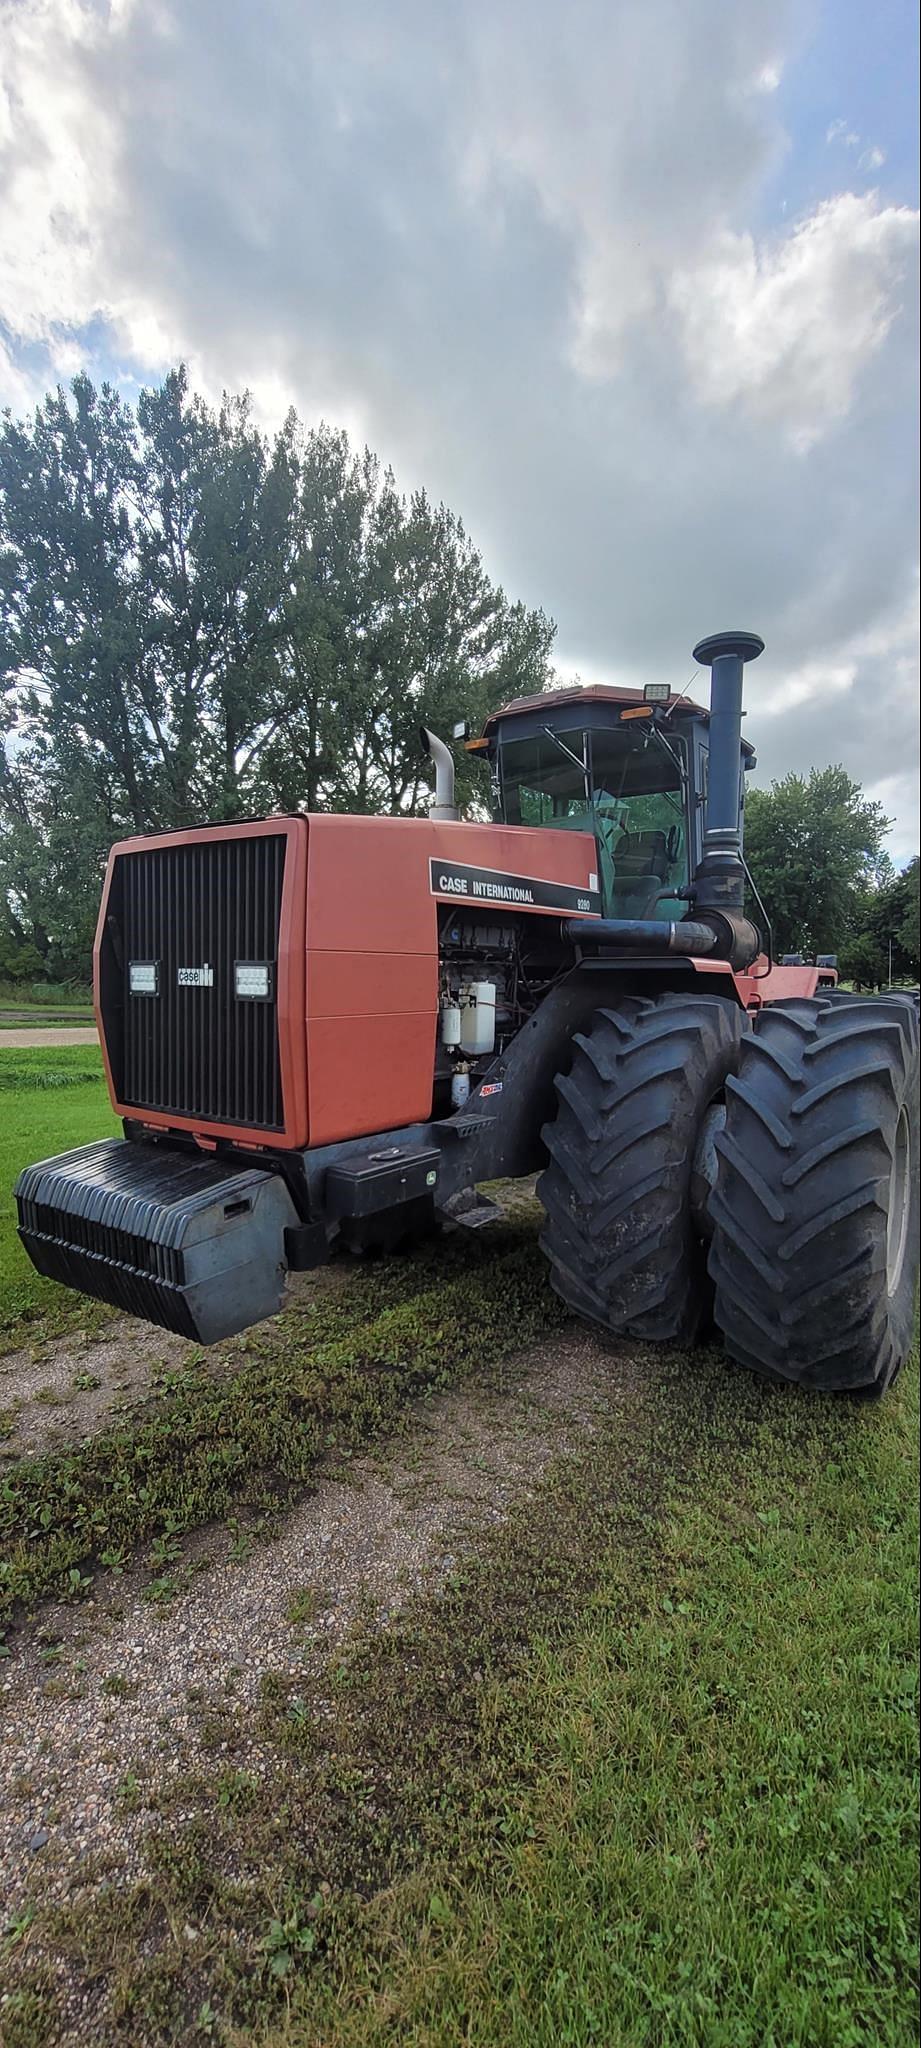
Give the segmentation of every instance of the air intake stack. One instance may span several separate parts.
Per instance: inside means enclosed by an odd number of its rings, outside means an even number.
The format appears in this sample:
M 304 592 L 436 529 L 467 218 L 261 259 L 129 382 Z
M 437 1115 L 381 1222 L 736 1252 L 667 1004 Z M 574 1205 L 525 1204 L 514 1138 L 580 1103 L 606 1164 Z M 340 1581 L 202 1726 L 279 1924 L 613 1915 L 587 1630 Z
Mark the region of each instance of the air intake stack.
M 728 631 L 706 637 L 694 647 L 693 661 L 711 669 L 708 790 L 703 853 L 691 890 L 695 916 L 732 936 L 728 951 L 722 944 L 718 951 L 738 968 L 749 965 L 760 949 L 761 935 L 744 915 L 745 873 L 742 857 L 741 773 L 741 724 L 744 663 L 758 657 L 765 647 L 761 637 L 750 632 Z

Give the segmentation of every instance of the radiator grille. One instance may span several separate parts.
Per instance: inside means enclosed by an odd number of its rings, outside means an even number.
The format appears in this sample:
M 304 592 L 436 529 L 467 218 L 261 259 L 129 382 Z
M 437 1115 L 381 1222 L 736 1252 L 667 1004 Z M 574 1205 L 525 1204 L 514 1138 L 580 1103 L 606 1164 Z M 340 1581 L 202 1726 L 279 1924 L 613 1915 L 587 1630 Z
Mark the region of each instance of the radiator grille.
M 110 938 L 119 955 L 117 976 L 121 1029 L 107 1030 L 118 1098 L 125 1106 L 209 1122 L 276 1131 L 284 1127 L 278 1036 L 277 960 L 286 835 L 274 834 L 205 840 L 123 854 L 117 859 L 109 905 Z M 269 999 L 238 998 L 235 988 L 235 964 L 266 963 L 271 969 Z M 156 994 L 131 993 L 131 963 L 156 963 Z M 182 970 L 208 970 L 204 985 L 179 985 Z

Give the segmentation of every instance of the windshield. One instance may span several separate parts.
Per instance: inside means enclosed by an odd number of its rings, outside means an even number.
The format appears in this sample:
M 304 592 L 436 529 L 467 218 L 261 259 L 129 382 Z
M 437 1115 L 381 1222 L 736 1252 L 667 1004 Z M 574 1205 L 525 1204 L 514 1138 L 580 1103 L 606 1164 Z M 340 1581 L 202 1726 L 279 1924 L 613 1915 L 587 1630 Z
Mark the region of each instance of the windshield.
M 647 725 L 639 732 L 633 720 L 626 725 L 598 730 L 568 729 L 501 743 L 499 759 L 500 810 L 505 822 L 594 832 L 598 847 L 601 890 L 605 915 L 628 917 L 678 917 L 685 906 L 672 894 L 688 880 L 684 741 L 669 737 L 667 743 Z

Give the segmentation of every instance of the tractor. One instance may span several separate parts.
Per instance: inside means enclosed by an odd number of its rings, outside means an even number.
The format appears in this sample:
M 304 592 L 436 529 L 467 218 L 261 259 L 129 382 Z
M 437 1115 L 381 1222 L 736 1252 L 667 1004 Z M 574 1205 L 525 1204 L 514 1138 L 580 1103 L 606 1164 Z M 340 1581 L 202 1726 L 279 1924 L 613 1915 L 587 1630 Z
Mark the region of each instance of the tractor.
M 507 703 L 467 745 L 489 771 L 492 821 L 459 819 L 449 746 L 423 731 L 436 782 L 429 816 L 284 815 L 127 838 L 110 852 L 95 942 L 95 1004 L 109 1090 L 124 1133 L 26 1168 L 17 1185 L 20 1236 L 39 1272 L 207 1346 L 279 1310 L 288 1272 L 312 1268 L 337 1251 L 386 1250 L 448 1222 L 475 1228 L 493 1212 L 483 1184 L 537 1173 L 550 1282 L 570 1308 L 609 1335 L 685 1346 L 714 1325 L 738 1365 L 811 1389 L 880 1397 L 894 1380 L 910 1346 L 918 1240 L 918 1014 L 900 995 L 858 999 L 840 990 L 831 960 L 777 964 L 743 849 L 744 784 L 755 754 L 741 735 L 743 667 L 764 649 L 758 635 L 728 631 L 701 641 L 693 658 L 711 672 L 709 710 L 662 686 L 567 688 Z

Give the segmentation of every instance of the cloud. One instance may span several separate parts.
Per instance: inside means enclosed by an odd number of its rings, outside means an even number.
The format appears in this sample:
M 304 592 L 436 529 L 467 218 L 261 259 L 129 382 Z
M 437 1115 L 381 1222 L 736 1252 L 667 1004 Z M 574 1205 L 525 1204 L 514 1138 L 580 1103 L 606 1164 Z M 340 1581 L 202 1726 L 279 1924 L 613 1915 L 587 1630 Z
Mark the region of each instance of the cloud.
M 424 482 L 459 510 L 507 587 L 557 616 L 560 666 L 616 678 L 687 677 L 687 652 L 700 633 L 737 620 L 763 631 L 769 650 L 750 675 L 750 727 L 773 771 L 846 755 L 881 786 L 902 776 L 914 706 L 906 609 L 917 551 L 911 444 L 917 217 L 876 191 L 792 198 L 790 224 L 775 232 L 766 198 L 777 171 L 796 195 L 797 138 L 784 130 L 783 91 L 807 31 L 806 0 L 672 1 L 613 7 L 605 0 L 459 0 L 448 10 L 415 0 L 382 9 L 374 0 L 268 0 L 258 9 L 149 0 L 8 0 L 2 15 L 0 306 L 10 352 L 3 395 L 18 409 L 40 376 L 68 375 L 76 353 L 136 380 L 184 355 L 206 392 L 249 385 L 269 422 L 293 400 L 308 419 L 324 413 L 370 439 L 408 485 Z M 828 141 L 860 141 L 842 121 Z M 871 701 L 888 706 L 882 723 L 865 715 Z
M 920 827 L 917 767 L 917 649 L 919 622 L 917 580 L 889 621 L 842 643 L 825 662 L 820 657 L 793 671 L 761 698 L 751 736 L 757 740 L 758 764 L 754 779 L 761 787 L 785 773 L 793 760 L 819 764 L 832 760 L 841 763 L 896 822 L 890 850 L 902 861 L 918 849 Z
M 669 297 L 682 322 L 684 346 L 698 393 L 706 404 L 725 406 L 740 401 L 756 414 L 779 423 L 799 450 L 806 449 L 851 408 L 858 376 L 882 346 L 899 309 L 900 295 L 917 253 L 917 215 L 903 207 L 879 207 L 875 197 L 843 194 L 827 202 L 772 244 L 760 249 L 751 234 L 724 234 L 696 269 L 675 271 Z
M 844 147 L 852 152 L 860 147 L 862 138 L 857 130 L 849 130 L 847 122 L 840 118 L 833 121 L 826 130 L 826 144 L 831 145 L 837 142 L 842 142 Z M 857 168 L 867 174 L 880 169 L 886 164 L 887 152 L 878 145 L 872 144 L 865 147 L 857 161 Z

